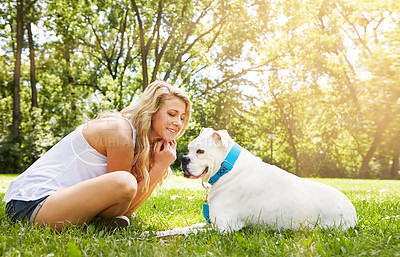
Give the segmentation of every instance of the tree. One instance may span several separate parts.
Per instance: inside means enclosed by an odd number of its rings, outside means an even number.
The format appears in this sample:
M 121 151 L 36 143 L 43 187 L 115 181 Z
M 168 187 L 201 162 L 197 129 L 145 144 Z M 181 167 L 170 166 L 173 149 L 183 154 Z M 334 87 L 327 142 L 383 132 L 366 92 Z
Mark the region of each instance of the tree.
M 27 25 L 28 39 L 29 45 L 29 49 L 30 69 L 30 78 L 32 95 L 31 99 L 32 105 L 31 103 L 32 108 L 34 107 L 38 107 L 37 96 L 37 90 L 36 86 L 37 84 L 36 75 L 35 54 L 35 49 L 32 31 L 32 23 L 28 21 Z
M 21 66 L 21 58 L 23 47 L 24 41 L 25 17 L 30 11 L 32 7 L 38 0 L 29 1 L 25 2 L 24 0 L 17 0 L 16 12 L 16 37 L 15 35 L 16 43 L 15 56 L 14 73 L 13 88 L 14 86 L 13 95 L 13 120 L 11 130 L 12 135 L 18 137 L 20 130 L 21 116 L 20 99 L 20 88 Z
M 376 151 L 383 141 L 383 137 L 390 123 L 394 121 L 397 115 L 396 111 L 400 94 L 398 83 L 399 82 L 397 72 L 398 68 L 396 62 L 399 56 L 398 44 L 399 44 L 398 31 L 397 33 L 399 23 L 397 13 L 400 11 L 399 6 L 390 1 L 381 2 L 359 1 L 357 7 L 344 4 L 339 4 L 337 9 L 346 23 L 342 27 L 346 34 L 352 41 L 355 48 L 359 53 L 360 58 L 350 66 L 357 67 L 358 72 L 356 79 L 364 90 L 357 91 L 361 100 L 361 122 L 363 129 L 359 133 L 367 134 L 369 139 L 360 144 L 364 146 L 370 145 L 364 149 L 360 149 L 363 159 L 360 168 L 360 177 L 367 178 L 373 176 L 369 168 L 369 164 Z M 367 69 L 363 74 L 359 72 L 363 69 Z
M 398 130 L 399 114 L 398 74 L 399 44 L 399 7 L 397 2 L 357 0 L 352 2 L 327 0 L 313 1 L 305 0 L 281 1 L 235 0 L 143 1 L 139 0 L 103 1 L 7 1 L 0 4 L 0 48 L 2 69 L 0 73 L 1 113 L 1 166 L 8 167 L 15 165 L 25 167 L 84 120 L 85 115 L 93 118 L 102 110 L 120 109 L 136 99 L 141 91 L 154 80 L 165 80 L 188 91 L 194 105 L 193 120 L 187 133 L 180 140 L 178 155 L 182 155 L 188 142 L 196 136 L 201 128 L 227 129 L 236 141 L 265 160 L 270 161 L 268 132 L 274 131 L 278 138 L 274 142 L 274 163 L 301 176 L 368 176 L 395 177 L 399 168 Z M 7 135 L 18 128 L 18 142 Z

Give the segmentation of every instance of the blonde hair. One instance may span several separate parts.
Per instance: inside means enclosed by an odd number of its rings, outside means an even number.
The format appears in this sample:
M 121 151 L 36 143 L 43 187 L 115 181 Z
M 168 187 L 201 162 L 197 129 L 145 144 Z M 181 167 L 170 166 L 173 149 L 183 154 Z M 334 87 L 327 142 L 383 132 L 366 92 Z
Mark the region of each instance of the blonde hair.
M 183 90 L 173 86 L 163 81 L 155 81 L 147 86 L 137 102 L 135 102 L 121 110 L 119 114 L 100 115 L 100 117 L 113 116 L 121 116 L 130 120 L 136 131 L 135 154 L 133 162 L 133 167 L 137 176 L 138 180 L 145 179 L 145 190 L 147 191 L 149 184 L 149 177 L 148 172 L 152 164 L 152 153 L 155 148 L 151 144 L 149 139 L 153 117 L 164 103 L 167 98 L 176 97 L 182 100 L 186 105 L 185 116 L 181 131 L 177 134 L 177 138 L 181 137 L 184 133 L 188 126 L 191 114 L 191 103 L 188 96 Z

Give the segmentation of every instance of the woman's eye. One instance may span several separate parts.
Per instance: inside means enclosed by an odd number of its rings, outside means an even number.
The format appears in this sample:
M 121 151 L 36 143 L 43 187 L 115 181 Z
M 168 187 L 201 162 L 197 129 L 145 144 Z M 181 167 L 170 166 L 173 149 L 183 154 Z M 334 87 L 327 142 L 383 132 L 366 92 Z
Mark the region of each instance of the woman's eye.
M 205 152 L 206 151 L 200 149 L 195 152 L 198 154 L 204 154 Z

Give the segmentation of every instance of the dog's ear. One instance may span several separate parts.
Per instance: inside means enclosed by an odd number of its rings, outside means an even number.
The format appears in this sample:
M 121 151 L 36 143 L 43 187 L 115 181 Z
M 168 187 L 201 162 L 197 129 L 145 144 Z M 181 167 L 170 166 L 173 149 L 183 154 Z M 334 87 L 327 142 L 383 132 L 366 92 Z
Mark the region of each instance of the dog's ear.
M 202 128 L 200 132 L 200 135 L 204 133 L 210 133 L 214 130 L 211 128 Z
M 223 148 L 228 148 L 230 139 L 231 139 L 227 131 L 225 130 L 218 130 L 220 131 L 215 131 L 212 135 L 213 140 L 218 144 L 221 144 L 225 147 Z

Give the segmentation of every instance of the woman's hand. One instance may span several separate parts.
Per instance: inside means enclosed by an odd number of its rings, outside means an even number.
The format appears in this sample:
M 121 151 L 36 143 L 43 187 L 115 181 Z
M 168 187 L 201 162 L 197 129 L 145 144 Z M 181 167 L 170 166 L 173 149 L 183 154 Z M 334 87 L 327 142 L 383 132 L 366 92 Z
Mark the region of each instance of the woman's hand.
M 160 174 L 156 174 L 163 178 L 164 173 L 167 172 L 168 167 L 176 160 L 176 148 L 177 144 L 175 140 L 168 142 L 164 140 L 161 140 L 156 143 L 156 146 L 153 155 L 154 160 L 153 171 Z

